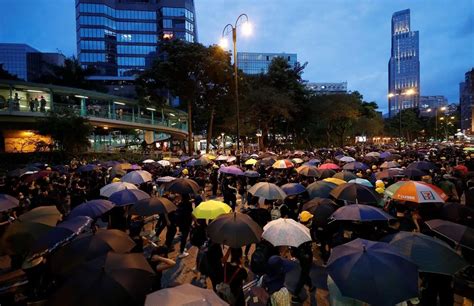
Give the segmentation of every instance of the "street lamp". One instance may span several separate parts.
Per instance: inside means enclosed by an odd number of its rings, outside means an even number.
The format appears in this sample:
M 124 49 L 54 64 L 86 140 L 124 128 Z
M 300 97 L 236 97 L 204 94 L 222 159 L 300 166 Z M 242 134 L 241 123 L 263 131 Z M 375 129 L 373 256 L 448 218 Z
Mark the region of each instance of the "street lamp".
M 410 88 L 405 91 L 403 93 L 401 89 L 397 89 L 394 94 L 391 92 L 387 95 L 389 99 L 390 99 L 396 96 L 411 96 L 416 94 L 416 90 L 412 88 Z M 401 141 L 402 135 L 402 117 L 401 113 L 402 109 L 402 101 L 401 99 L 397 99 L 399 100 L 399 136 Z
M 258 143 L 258 151 L 260 151 L 260 138 L 262 135 L 262 131 L 259 129 L 258 129 L 256 134 Z
M 233 47 L 233 55 L 234 61 L 233 65 L 234 71 L 235 95 L 236 110 L 237 136 L 237 150 L 236 155 L 239 159 L 240 151 L 240 113 L 239 106 L 238 83 L 237 55 L 237 28 L 239 25 L 242 27 L 242 31 L 245 36 L 250 35 L 252 30 L 247 14 L 242 14 L 237 17 L 234 25 L 228 23 L 224 28 L 222 33 L 222 37 L 220 42 L 220 46 L 224 49 L 228 46 L 227 40 L 224 38 L 230 33 L 232 33 Z

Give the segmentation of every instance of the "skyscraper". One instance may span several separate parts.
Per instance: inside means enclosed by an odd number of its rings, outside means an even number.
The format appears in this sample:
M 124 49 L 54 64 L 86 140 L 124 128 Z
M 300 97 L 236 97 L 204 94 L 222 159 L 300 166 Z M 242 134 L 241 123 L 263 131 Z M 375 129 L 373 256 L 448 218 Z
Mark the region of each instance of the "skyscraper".
M 410 24 L 410 9 L 396 12 L 392 15 L 391 28 L 391 55 L 388 67 L 388 100 L 389 116 L 391 117 L 397 114 L 400 109 L 404 109 L 418 107 L 420 91 L 420 74 L 419 51 L 419 35 L 418 31 L 412 31 Z
M 121 81 L 132 81 L 138 73 L 149 67 L 156 57 L 158 42 L 163 39 L 180 39 L 190 42 L 197 42 L 197 32 L 194 5 L 194 0 L 76 0 L 76 27 L 78 58 L 83 67 L 91 65 L 97 68 L 97 75 L 92 78 L 96 80 Z
M 463 132 L 470 134 L 472 133 L 474 124 L 472 120 L 473 118 L 472 114 L 474 109 L 473 110 L 474 100 L 474 67 L 471 70 L 465 73 L 465 81 L 460 83 L 460 100 L 461 122 L 461 128 Z
M 282 53 L 267 53 L 245 52 L 237 52 L 237 62 L 238 68 L 242 70 L 245 74 L 258 74 L 262 73 L 264 74 L 268 72 L 268 69 L 273 59 L 277 57 L 281 57 L 285 59 L 292 67 L 296 64 L 297 60 L 297 54 L 291 53 L 292 54 Z

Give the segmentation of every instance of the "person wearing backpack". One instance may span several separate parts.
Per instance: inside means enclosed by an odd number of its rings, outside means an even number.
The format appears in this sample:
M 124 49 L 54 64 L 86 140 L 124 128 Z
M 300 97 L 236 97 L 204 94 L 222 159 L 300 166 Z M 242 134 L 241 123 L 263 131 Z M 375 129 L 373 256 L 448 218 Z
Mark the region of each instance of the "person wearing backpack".
M 281 218 L 287 218 L 288 216 L 289 210 L 287 206 L 282 202 L 280 201 L 276 201 L 278 202 L 273 203 L 273 208 L 272 208 L 270 213 L 273 221 L 274 220 Z
M 224 281 L 216 286 L 216 290 L 218 295 L 232 306 L 241 306 L 245 305 L 245 301 L 244 297 L 243 286 L 248 276 L 246 269 L 241 265 L 242 255 L 242 248 L 231 248 L 231 262 L 224 262 Z

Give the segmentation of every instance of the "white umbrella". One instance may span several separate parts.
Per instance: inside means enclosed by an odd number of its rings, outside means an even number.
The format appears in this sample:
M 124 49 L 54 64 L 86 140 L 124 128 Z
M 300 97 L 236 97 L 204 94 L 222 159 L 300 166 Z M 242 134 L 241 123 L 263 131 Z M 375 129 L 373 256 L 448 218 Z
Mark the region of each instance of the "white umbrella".
M 157 162 L 164 167 L 170 166 L 171 164 L 171 162 L 167 160 L 161 160 Z
M 304 243 L 312 240 L 309 229 L 301 223 L 297 222 L 292 219 L 283 218 L 279 218 L 270 222 L 265 225 L 263 233 L 262 238 L 268 241 L 275 246 L 290 246 L 297 247 Z
M 216 161 L 227 161 L 228 157 L 229 156 L 223 155 L 219 155 L 216 159 Z
M 345 156 L 341 158 L 340 161 L 348 163 L 350 162 L 354 162 L 356 160 L 352 157 L 348 156 Z
M 236 157 L 235 156 L 231 156 L 227 158 L 227 162 L 232 162 L 236 161 Z
M 380 153 L 378 152 L 371 152 L 365 155 L 368 156 L 380 158 Z
M 152 179 L 152 175 L 148 171 L 142 170 L 137 170 L 128 173 L 122 177 L 121 181 L 130 183 L 135 184 L 140 184 L 151 181 Z
M 248 191 L 250 193 L 254 196 L 257 197 L 261 197 L 268 200 L 281 200 L 285 199 L 287 195 L 286 194 L 280 187 L 272 183 L 264 182 L 259 182 L 252 186 Z
M 152 159 L 147 159 L 142 162 L 145 164 L 149 163 L 153 163 L 156 162 Z
M 169 176 L 163 176 L 165 177 L 161 177 L 156 180 L 158 182 L 167 183 L 172 181 L 176 179 L 175 177 Z
M 132 184 L 125 182 L 116 182 L 106 185 L 100 189 L 100 195 L 106 197 L 110 197 L 113 193 L 126 189 L 139 189 L 133 184 Z

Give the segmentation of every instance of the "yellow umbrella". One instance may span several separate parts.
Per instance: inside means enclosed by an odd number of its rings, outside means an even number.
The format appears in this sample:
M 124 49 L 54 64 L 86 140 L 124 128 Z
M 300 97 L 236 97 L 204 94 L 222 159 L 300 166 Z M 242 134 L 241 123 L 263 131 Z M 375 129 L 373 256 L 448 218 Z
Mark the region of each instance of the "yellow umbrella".
M 209 159 L 211 160 L 215 160 L 216 158 L 217 157 L 211 154 L 206 154 L 203 156 L 205 156 Z
M 341 185 L 347 183 L 346 181 L 336 178 L 330 177 L 331 178 L 327 178 L 322 181 L 324 181 L 336 184 L 337 185 Z
M 224 203 L 219 201 L 214 200 L 211 200 L 200 203 L 193 211 L 193 215 L 198 219 L 214 219 L 223 214 L 228 213 L 232 210 L 231 207 Z
M 250 159 L 245 162 L 245 165 L 255 165 L 258 161 L 255 159 L 252 158 Z

